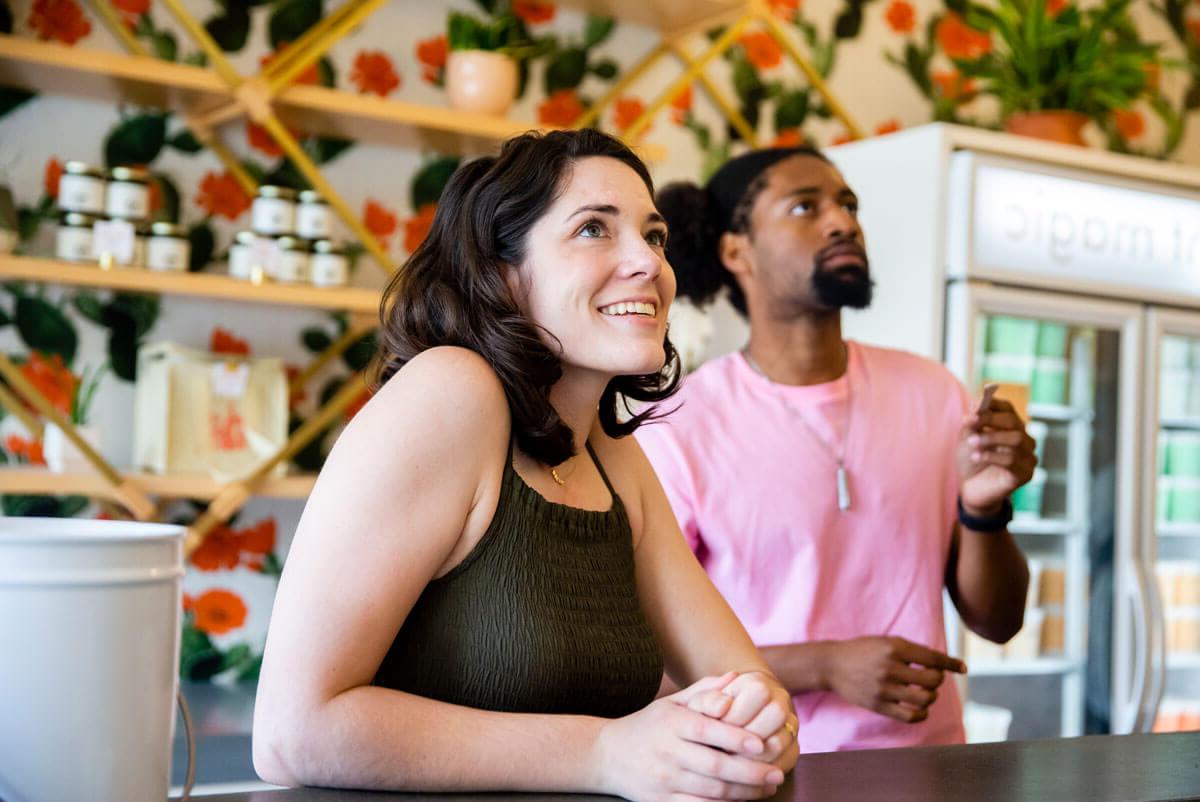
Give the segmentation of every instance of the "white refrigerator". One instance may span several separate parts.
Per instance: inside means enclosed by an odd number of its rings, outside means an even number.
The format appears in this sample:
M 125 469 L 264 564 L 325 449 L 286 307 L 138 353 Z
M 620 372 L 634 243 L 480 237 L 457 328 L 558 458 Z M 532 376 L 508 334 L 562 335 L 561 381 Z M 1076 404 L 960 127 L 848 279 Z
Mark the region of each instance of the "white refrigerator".
M 947 606 L 950 643 L 967 659 L 968 732 L 976 740 L 1200 728 L 1200 169 L 938 123 L 829 150 L 858 197 L 877 291 L 872 308 L 843 317 L 847 337 L 911 351 L 943 361 L 976 393 L 984 381 L 1001 381 L 1024 408 L 1042 460 L 1033 481 L 1013 498 L 1017 516 L 1010 528 L 1032 563 L 1031 589 L 1023 632 L 1002 648 L 970 635 Z

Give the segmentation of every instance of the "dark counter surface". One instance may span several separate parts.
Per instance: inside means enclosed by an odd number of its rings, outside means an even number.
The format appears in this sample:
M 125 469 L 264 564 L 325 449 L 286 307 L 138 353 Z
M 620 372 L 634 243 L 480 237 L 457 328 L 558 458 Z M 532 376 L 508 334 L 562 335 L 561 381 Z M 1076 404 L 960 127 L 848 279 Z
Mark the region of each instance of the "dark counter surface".
M 1150 735 L 1098 736 L 1070 739 L 810 755 L 801 757 L 794 773 L 773 799 L 782 802 L 834 802 L 838 800 L 904 802 L 934 802 L 938 800 L 964 800 L 968 802 L 1152 802 L 1200 799 L 1200 733 Z M 387 800 L 453 802 L 484 797 L 491 800 L 528 800 L 532 802 L 600 800 L 610 797 L 527 794 L 396 794 L 301 788 L 257 791 L 201 797 L 206 802 L 383 802 Z

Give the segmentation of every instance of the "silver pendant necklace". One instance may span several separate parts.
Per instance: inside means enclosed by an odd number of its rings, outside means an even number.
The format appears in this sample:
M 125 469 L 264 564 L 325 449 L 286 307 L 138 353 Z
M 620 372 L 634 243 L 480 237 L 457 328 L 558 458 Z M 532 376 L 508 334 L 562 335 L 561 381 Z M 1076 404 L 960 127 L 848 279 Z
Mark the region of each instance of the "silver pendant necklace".
M 836 485 L 837 505 L 840 512 L 848 511 L 851 506 L 851 499 L 848 475 L 845 465 L 845 453 L 851 430 L 853 408 L 848 375 L 849 369 L 849 360 L 847 354 L 847 412 L 846 427 L 839 452 L 835 452 L 834 448 L 825 440 L 807 420 L 803 414 L 786 399 L 781 399 L 782 403 L 800 422 L 836 465 Z M 770 377 L 753 358 L 747 350 L 743 350 L 742 354 L 753 370 L 770 382 Z

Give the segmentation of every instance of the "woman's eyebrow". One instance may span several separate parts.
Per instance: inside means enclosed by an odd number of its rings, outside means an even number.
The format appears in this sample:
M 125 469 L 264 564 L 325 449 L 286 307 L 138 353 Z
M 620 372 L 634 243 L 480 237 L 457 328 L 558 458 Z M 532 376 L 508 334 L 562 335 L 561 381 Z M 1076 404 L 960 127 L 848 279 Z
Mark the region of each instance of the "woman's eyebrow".
M 619 216 L 620 212 L 616 206 L 605 204 L 598 204 L 596 205 L 585 205 L 578 208 L 564 219 L 568 220 L 584 212 L 588 212 Z

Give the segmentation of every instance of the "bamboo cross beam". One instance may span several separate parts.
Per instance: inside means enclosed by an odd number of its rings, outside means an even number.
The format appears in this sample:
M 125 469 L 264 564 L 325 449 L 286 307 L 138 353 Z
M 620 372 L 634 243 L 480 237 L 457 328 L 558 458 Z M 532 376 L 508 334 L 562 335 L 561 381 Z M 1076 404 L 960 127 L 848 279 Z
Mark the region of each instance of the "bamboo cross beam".
M 261 74 L 266 77 L 272 77 L 288 66 L 297 58 L 303 55 L 312 44 L 322 37 L 328 29 L 354 9 L 359 0 L 347 0 L 334 10 L 321 18 L 318 22 L 309 28 L 294 41 L 289 43 L 277 53 L 276 57 L 263 67 Z
M 126 26 L 121 18 L 108 0 L 92 0 L 91 4 L 112 34 L 117 38 L 128 51 L 138 56 L 147 57 L 151 55 L 141 43 Z
M 673 100 L 696 79 L 711 60 L 718 57 L 731 47 L 743 31 L 754 18 L 753 14 L 746 14 L 739 18 L 725 30 L 701 56 L 693 61 L 690 67 L 651 103 L 627 128 L 623 136 L 631 141 L 635 140 L 648 126 L 658 112 Z
M 260 465 L 249 475 L 241 480 L 227 485 L 212 502 L 207 510 L 198 517 L 189 528 L 184 543 L 185 554 L 189 555 L 202 544 L 204 539 L 212 529 L 224 523 L 250 496 L 259 483 L 263 481 L 276 466 L 292 457 L 319 435 L 354 401 L 366 390 L 362 374 L 358 373 L 351 377 L 326 404 L 312 416 L 305 420 L 278 452 Z
M 236 89 L 244 80 L 225 56 L 224 52 L 207 31 L 183 6 L 179 0 L 162 0 L 168 9 L 206 54 L 212 67 L 231 89 Z
M 654 49 L 649 52 L 629 70 L 622 75 L 599 100 L 594 103 L 586 110 L 571 124 L 571 128 L 582 128 L 587 127 L 595 123 L 604 109 L 630 85 L 643 74 L 667 52 L 667 46 L 665 42 L 660 42 Z
M 751 148 L 759 147 L 757 136 L 753 128 L 742 114 L 724 95 L 703 71 L 697 75 L 697 80 L 705 90 L 708 96 L 730 123 L 738 132 Z M 672 40 L 669 46 L 678 58 L 687 66 L 691 66 L 693 59 L 678 40 Z
M 330 345 L 294 377 L 290 383 L 289 390 L 294 393 L 298 391 L 318 372 L 330 362 L 335 359 L 370 332 L 378 327 L 378 322 L 373 320 L 363 324 L 350 326 L 345 333 Z
M 41 439 L 44 427 L 42 423 L 36 416 L 32 415 L 21 401 L 4 385 L 0 383 L 0 405 L 19 419 L 27 431 L 36 439 Z
M 385 4 L 386 0 L 358 0 L 358 2 L 348 2 L 349 11 L 343 15 L 307 45 L 304 50 L 294 57 L 285 65 L 267 76 L 270 92 L 273 96 L 288 86 L 296 76 L 318 59 L 336 42 L 360 24 L 371 14 Z
M 80 452 L 92 467 L 112 486 L 114 498 L 122 503 L 140 520 L 148 520 L 153 516 L 155 509 L 153 502 L 138 488 L 129 482 L 98 453 L 78 432 L 70 420 L 48 400 L 34 384 L 27 379 L 5 354 L 0 353 L 0 373 L 13 389 L 23 397 L 36 411 L 59 427 L 67 438 Z

